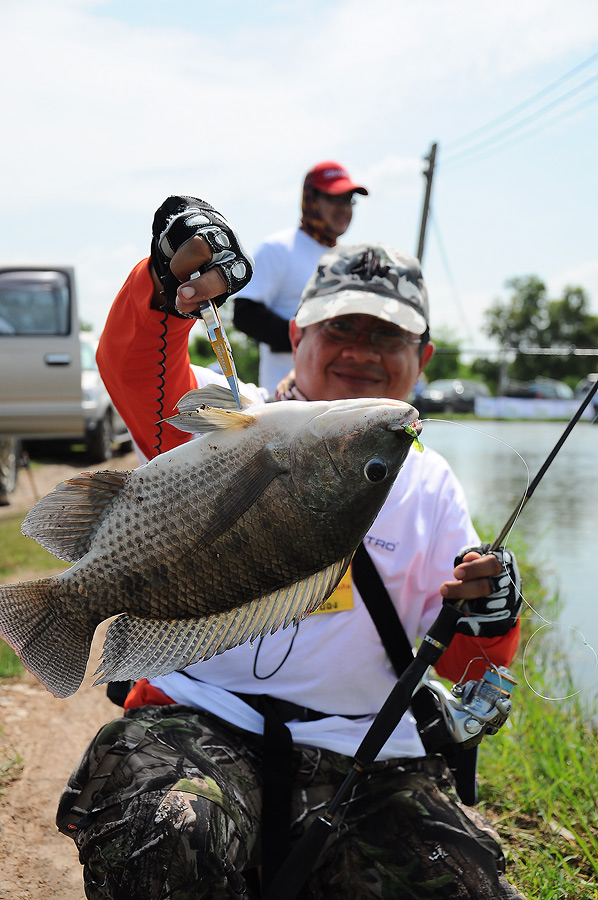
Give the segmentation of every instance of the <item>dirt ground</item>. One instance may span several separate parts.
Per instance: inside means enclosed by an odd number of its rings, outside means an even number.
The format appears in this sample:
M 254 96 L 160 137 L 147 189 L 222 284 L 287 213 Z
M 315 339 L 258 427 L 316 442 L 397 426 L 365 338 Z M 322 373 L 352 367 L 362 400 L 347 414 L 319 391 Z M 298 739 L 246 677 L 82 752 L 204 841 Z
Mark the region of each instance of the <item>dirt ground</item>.
M 119 716 L 119 709 L 107 699 L 105 686 L 93 687 L 90 674 L 95 668 L 102 637 L 98 629 L 85 682 L 76 694 L 66 699 L 55 699 L 32 675 L 11 683 L 0 683 L 0 767 L 6 755 L 17 754 L 22 758 L 22 773 L 0 796 L 0 900 L 84 900 L 82 873 L 74 843 L 58 832 L 55 823 L 56 808 L 62 788 L 90 739 L 104 723 Z M 66 463 L 52 460 L 42 466 L 20 472 L 17 487 L 9 507 L 0 508 L 0 518 L 26 512 L 38 498 L 49 492 L 57 483 L 86 469 L 131 469 L 137 464 L 134 453 L 125 453 L 102 465 L 89 467 L 74 457 Z M 65 568 L 58 560 L 56 572 Z

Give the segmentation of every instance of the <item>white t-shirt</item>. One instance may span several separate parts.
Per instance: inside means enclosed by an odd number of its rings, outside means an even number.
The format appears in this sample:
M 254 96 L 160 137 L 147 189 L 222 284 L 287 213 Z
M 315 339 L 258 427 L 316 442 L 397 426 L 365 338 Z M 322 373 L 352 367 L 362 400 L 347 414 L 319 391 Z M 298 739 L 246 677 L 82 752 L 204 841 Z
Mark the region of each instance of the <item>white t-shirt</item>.
M 375 715 L 397 681 L 370 615 L 353 583 L 343 591 L 340 611 L 314 613 L 296 625 L 252 643 L 246 643 L 211 659 L 150 681 L 177 702 L 201 708 L 256 734 L 263 731 L 263 717 L 231 692 L 270 695 L 332 715 L 317 721 L 287 723 L 297 744 L 321 747 L 353 757 Z M 454 557 L 465 546 L 480 543 L 472 525 L 463 491 L 445 459 L 427 447 L 422 454 L 411 450 L 385 503 L 364 542 L 397 610 L 410 642 L 425 634 L 442 606 L 438 587 L 452 574 Z M 424 752 L 411 714 L 407 713 L 386 744 L 378 759 L 419 756 Z M 215 381 L 226 382 L 222 375 L 194 367 L 199 387 Z M 241 391 L 251 399 L 262 400 L 265 393 L 254 385 L 244 385 Z
M 261 303 L 285 319 L 291 319 L 296 313 L 303 289 L 321 257 L 329 248 L 299 229 L 289 228 L 276 233 L 265 239 L 254 254 L 255 267 L 253 276 L 246 288 L 238 295 Z M 272 395 L 278 383 L 293 367 L 292 353 L 274 353 L 268 344 L 259 342 L 260 356 L 259 383 Z

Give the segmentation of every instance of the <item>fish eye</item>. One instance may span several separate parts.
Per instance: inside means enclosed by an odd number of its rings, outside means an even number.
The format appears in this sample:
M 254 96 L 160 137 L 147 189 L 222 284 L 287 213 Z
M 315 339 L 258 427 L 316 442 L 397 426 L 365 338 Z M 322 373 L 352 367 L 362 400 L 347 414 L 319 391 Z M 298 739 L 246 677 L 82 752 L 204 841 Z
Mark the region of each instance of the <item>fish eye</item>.
M 364 474 L 369 481 L 374 483 L 381 482 L 388 475 L 388 468 L 384 460 L 377 458 L 372 458 L 364 465 Z

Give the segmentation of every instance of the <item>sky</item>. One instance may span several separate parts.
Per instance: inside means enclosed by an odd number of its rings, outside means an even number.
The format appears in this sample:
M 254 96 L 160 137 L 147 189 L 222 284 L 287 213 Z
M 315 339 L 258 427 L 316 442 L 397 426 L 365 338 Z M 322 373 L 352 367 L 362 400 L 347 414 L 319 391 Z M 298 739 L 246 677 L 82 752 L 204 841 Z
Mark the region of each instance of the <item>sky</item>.
M 112 300 L 132 266 L 148 253 L 153 212 L 167 195 L 181 193 L 202 197 L 226 214 L 250 252 L 270 233 L 298 223 L 304 172 L 321 159 L 339 160 L 371 194 L 358 200 L 352 225 L 342 242 L 383 241 L 413 253 L 417 250 L 425 186 L 425 156 L 438 144 L 423 265 L 430 296 L 432 333 L 452 333 L 466 350 L 493 347 L 483 333 L 484 312 L 493 301 L 507 299 L 506 279 L 535 273 L 557 298 L 566 284 L 581 285 L 589 295 L 591 312 L 598 315 L 598 173 L 598 10 L 594 0 L 501 0 L 306 0 L 295 2 L 224 0 L 2 0 L 2 77 L 0 229 L 0 265 L 74 265 L 82 318 L 100 333 Z

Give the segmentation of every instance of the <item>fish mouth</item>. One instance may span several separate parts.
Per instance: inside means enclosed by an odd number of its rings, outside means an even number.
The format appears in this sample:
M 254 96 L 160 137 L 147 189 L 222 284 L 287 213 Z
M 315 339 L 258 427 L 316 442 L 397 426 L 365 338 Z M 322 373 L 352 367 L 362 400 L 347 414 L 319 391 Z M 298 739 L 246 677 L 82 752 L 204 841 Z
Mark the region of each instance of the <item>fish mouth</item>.
M 392 432 L 407 432 L 412 438 L 420 436 L 422 429 L 422 423 L 416 411 L 414 411 L 416 414 L 410 421 L 406 421 L 391 423 L 385 426 L 385 430 Z

